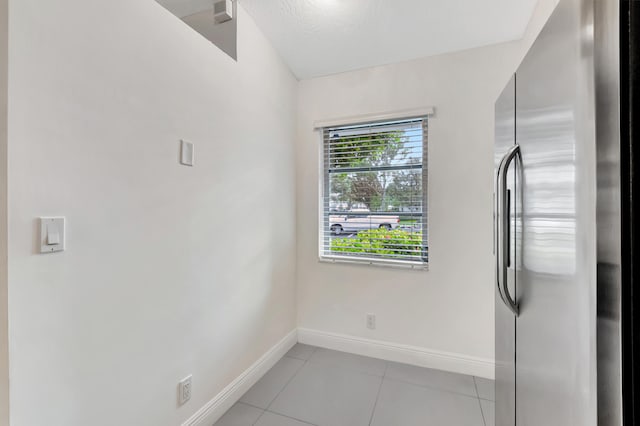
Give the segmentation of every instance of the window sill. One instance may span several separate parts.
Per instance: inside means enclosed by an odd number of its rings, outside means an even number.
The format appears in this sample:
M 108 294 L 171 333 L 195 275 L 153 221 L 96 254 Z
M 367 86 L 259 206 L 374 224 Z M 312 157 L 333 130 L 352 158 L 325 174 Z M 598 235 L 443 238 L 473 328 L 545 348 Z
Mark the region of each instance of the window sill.
M 417 262 L 407 261 L 389 260 L 373 258 L 357 258 L 345 256 L 320 256 L 318 261 L 322 263 L 345 264 L 349 264 L 367 266 L 371 266 L 401 269 L 406 269 L 420 271 L 428 271 L 429 264 L 425 262 Z

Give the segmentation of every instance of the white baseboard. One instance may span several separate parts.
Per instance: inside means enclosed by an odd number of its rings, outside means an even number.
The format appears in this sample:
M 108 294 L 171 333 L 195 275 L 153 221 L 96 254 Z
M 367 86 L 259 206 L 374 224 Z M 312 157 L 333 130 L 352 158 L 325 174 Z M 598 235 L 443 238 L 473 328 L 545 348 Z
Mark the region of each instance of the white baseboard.
M 494 369 L 495 365 L 494 360 L 433 350 L 425 348 L 387 342 L 346 335 L 303 328 L 298 328 L 298 341 L 302 343 L 355 354 L 424 367 L 487 378 L 494 379 Z
M 181 425 L 184 426 L 212 426 L 229 409 L 267 372 L 297 343 L 297 330 L 294 329 L 268 351 L 259 359 L 192 416 Z
M 292 331 L 270 349 L 259 359 L 192 416 L 181 425 L 184 426 L 211 426 L 229 409 L 293 347 L 297 342 L 355 354 L 430 368 L 494 379 L 494 364 L 493 360 L 411 346 L 376 340 L 303 328 Z

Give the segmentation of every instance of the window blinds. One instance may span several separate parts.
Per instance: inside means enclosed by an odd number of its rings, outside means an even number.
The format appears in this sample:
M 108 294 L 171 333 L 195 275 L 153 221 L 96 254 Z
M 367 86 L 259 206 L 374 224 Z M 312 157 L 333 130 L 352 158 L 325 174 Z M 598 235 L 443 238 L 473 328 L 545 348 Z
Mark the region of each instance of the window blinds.
M 323 178 L 322 211 L 320 229 L 320 254 L 322 259 L 374 263 L 393 263 L 411 266 L 425 266 L 428 260 L 427 227 L 427 118 L 378 122 L 369 124 L 323 128 Z

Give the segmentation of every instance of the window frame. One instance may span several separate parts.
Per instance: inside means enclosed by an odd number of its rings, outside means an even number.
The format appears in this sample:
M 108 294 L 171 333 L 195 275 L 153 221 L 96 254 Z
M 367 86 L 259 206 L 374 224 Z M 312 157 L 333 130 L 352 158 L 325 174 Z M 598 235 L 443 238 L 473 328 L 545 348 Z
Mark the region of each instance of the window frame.
M 429 120 L 433 117 L 433 108 L 427 108 L 414 115 L 384 115 L 345 119 L 321 122 L 316 123 L 315 128 L 319 133 L 319 177 L 318 258 L 321 263 L 336 263 L 385 267 L 428 271 L 430 262 L 429 225 L 429 205 L 428 201 L 429 189 Z M 331 211 L 325 211 L 326 198 L 329 187 L 329 168 L 325 166 L 325 130 L 338 127 L 363 126 L 369 126 L 379 124 L 421 120 L 422 134 L 422 162 L 421 166 L 422 180 L 422 213 L 421 217 L 422 229 L 422 246 L 426 251 L 424 259 L 420 260 L 390 259 L 392 258 L 326 254 L 327 241 L 328 221 Z

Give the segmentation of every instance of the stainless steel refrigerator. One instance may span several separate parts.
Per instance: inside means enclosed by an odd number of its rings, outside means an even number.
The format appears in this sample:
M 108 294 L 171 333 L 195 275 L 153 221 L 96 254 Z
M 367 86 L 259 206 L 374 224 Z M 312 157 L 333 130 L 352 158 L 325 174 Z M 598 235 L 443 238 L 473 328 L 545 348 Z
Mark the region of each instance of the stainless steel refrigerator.
M 629 7 L 638 1 L 602 0 L 560 0 L 553 14 L 496 103 L 494 216 L 496 273 L 496 426 L 585 426 L 634 424 L 632 413 L 634 382 L 633 357 L 631 316 L 625 314 L 632 297 L 625 297 L 625 286 L 632 286 L 630 236 L 633 232 L 631 174 L 629 152 L 631 146 L 629 104 L 628 94 L 636 90 L 627 84 L 634 67 L 625 57 L 635 48 L 629 44 Z

